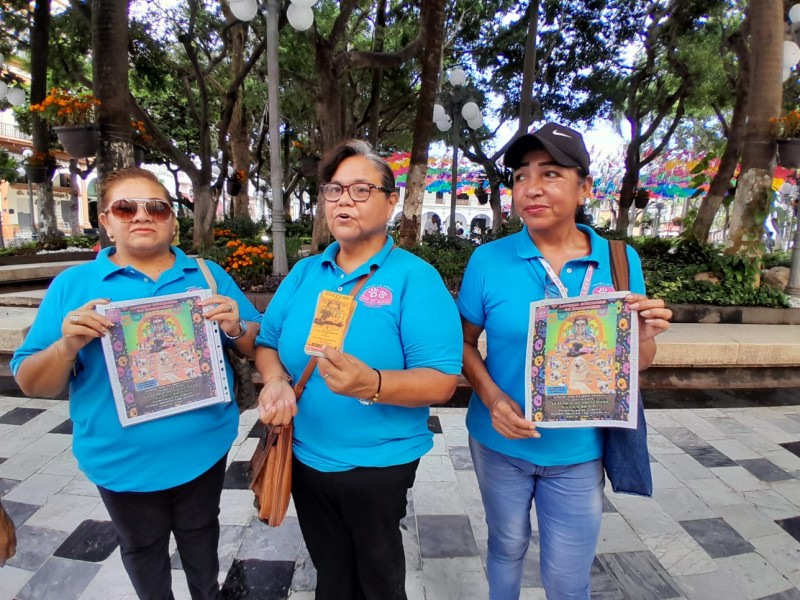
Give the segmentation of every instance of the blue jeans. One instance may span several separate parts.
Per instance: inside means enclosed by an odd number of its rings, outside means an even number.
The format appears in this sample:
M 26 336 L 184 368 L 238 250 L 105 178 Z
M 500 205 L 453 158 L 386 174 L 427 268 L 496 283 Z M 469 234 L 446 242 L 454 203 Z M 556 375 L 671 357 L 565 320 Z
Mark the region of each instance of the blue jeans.
M 491 600 L 515 600 L 519 598 L 523 568 L 523 560 L 530 543 L 531 535 L 530 508 L 535 497 L 539 532 L 541 576 L 548 600 L 590 600 L 590 573 L 601 526 L 604 476 L 600 459 L 575 465 L 544 467 L 491 450 L 470 437 L 471 453 L 483 500 L 488 528 L 487 570 Z

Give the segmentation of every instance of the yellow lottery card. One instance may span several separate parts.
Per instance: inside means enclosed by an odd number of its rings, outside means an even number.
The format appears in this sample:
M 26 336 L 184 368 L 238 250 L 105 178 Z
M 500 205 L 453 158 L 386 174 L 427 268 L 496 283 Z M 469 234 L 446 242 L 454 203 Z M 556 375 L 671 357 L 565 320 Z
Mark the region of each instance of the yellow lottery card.
M 306 354 L 322 356 L 322 347 L 327 346 L 337 350 L 341 350 L 346 333 L 347 326 L 351 314 L 355 309 L 356 304 L 351 296 L 322 290 L 318 299 L 310 332 L 305 347 Z

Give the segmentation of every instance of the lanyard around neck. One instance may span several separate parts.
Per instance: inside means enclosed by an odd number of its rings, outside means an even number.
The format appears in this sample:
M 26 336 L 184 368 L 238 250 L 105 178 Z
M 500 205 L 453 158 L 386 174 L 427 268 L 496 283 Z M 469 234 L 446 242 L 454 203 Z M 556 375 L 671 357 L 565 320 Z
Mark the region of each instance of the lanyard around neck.
M 549 278 L 557 288 L 562 298 L 566 298 L 569 297 L 569 293 L 566 287 L 562 282 L 549 263 L 549 262 L 542 257 L 538 257 Z M 584 278 L 580 293 L 581 296 L 589 295 L 589 289 L 591 285 L 592 277 L 594 268 L 593 265 L 589 264 Z

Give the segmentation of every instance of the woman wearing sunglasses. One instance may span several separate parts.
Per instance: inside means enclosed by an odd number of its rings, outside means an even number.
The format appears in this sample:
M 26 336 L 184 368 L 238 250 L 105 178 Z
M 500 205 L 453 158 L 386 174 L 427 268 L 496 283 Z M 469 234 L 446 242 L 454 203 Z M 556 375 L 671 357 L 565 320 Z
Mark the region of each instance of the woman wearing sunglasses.
M 221 403 L 124 427 L 118 418 L 100 340 L 113 324 L 94 309 L 100 304 L 179 293 L 209 287 L 196 261 L 170 245 L 178 225 L 165 188 L 151 172 L 137 168 L 126 168 L 110 174 L 103 183 L 101 223 L 115 246 L 103 249 L 94 261 L 68 269 L 54 280 L 44 298 L 30 332 L 12 359 L 11 368 L 21 389 L 29 396 L 48 397 L 57 395 L 69 384 L 70 416 L 73 423 L 73 450 L 80 468 L 97 487 L 118 534 L 122 560 L 139 598 L 163 600 L 172 597 L 169 548 L 170 532 L 174 535 L 193 600 L 219 599 L 217 546 L 219 535 L 218 513 L 227 455 L 238 429 L 238 409 L 235 402 Z M 239 351 L 252 356 L 260 315 L 222 268 L 208 264 L 220 291 L 203 302 L 206 318 L 218 322 L 224 344 L 233 344 Z M 226 363 L 230 382 L 233 373 Z
M 420 457 L 434 445 L 427 423 L 430 404 L 446 402 L 453 393 L 461 367 L 460 325 L 454 302 L 437 272 L 428 264 L 404 250 L 394 248 L 392 239 L 386 234 L 386 224 L 398 199 L 392 169 L 365 142 L 351 141 L 336 147 L 321 164 L 320 202 L 336 242 L 319 255 L 302 260 L 290 272 L 268 307 L 257 342 L 256 363 L 265 383 L 259 399 L 263 422 L 286 425 L 294 416 L 294 455 L 292 492 L 302 532 L 317 573 L 316 600 L 405 600 L 405 558 L 399 523 L 406 513 L 407 490 L 412 487 Z M 299 380 L 309 360 L 305 347 L 313 322 L 330 321 L 326 302 L 317 302 L 322 292 L 334 292 L 345 307 L 350 293 L 368 276 L 358 293 L 342 352 L 326 347 L 298 402 L 289 380 Z

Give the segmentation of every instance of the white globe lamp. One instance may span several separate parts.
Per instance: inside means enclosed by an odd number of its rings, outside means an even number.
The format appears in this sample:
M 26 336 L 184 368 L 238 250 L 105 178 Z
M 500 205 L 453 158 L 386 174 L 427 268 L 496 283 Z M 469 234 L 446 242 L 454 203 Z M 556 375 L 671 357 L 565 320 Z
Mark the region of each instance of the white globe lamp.
M 468 121 L 475 119 L 476 117 L 480 115 L 480 109 L 477 103 L 470 101 L 463 105 L 461 113 L 465 120 Z
M 450 71 L 448 78 L 450 82 L 453 86 L 463 86 L 466 82 L 466 72 L 462 69 L 458 68 Z
M 312 26 L 314 19 L 314 14 L 312 9 L 307 6 L 303 6 L 293 3 L 287 9 L 287 19 L 293 28 L 298 31 L 306 31 Z
M 15 87 L 8 89 L 6 98 L 12 106 L 20 106 L 25 103 L 26 99 L 26 94 L 24 90 L 20 88 Z
M 251 21 L 257 13 L 258 7 L 256 0 L 230 0 L 230 8 L 234 17 L 241 21 Z

